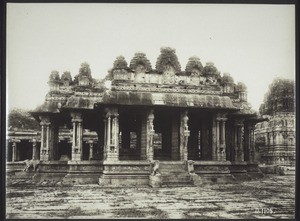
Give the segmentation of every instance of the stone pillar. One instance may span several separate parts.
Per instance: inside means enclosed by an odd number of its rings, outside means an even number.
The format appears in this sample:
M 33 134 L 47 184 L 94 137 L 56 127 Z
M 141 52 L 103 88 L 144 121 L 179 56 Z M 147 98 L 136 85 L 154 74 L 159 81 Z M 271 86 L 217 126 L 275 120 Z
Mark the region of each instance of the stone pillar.
M 73 130 L 72 145 L 72 153 L 71 160 L 74 161 L 81 161 L 83 156 L 82 149 L 82 136 L 83 132 L 82 125 L 82 117 L 81 113 L 76 112 L 72 112 L 71 114 L 73 126 Z
M 32 158 L 33 160 L 37 160 L 38 159 L 37 150 L 37 143 L 36 139 L 32 139 Z
M 41 129 L 41 141 L 40 160 L 43 161 L 47 161 L 51 160 L 50 147 L 53 152 L 53 138 L 52 140 L 50 136 L 51 136 L 52 128 L 50 128 L 51 126 L 50 117 L 48 116 L 40 116 L 41 123 L 40 121 Z
M 217 129 L 216 117 L 215 113 L 212 117 L 212 123 L 211 136 L 212 142 L 211 140 L 212 151 L 211 149 L 212 153 L 212 160 L 215 161 L 217 160 L 217 133 L 216 135 Z
M 116 108 L 108 108 L 106 111 L 106 124 L 105 131 L 106 129 L 105 135 L 106 133 L 105 148 L 105 160 L 108 161 L 118 161 L 119 159 L 119 121 L 118 116 L 119 118 L 118 109 Z
M 171 123 L 171 160 L 178 160 L 182 158 L 180 158 L 179 149 L 179 122 L 179 115 L 175 114 L 172 116 L 174 117 Z
M 18 146 L 17 148 L 17 142 L 15 141 L 13 141 L 12 146 L 12 162 L 15 162 L 19 160 L 18 157 L 18 148 L 17 150 Z
M 220 123 L 221 121 L 220 134 L 221 134 L 220 141 L 220 146 L 218 152 L 218 161 L 226 161 L 226 122 L 227 118 L 222 117 Z
M 107 133 L 107 128 L 108 122 L 105 116 L 104 119 L 104 139 L 103 154 L 103 159 L 104 161 L 107 157 L 107 139 L 108 141 L 107 136 L 108 136 Z M 98 141 L 99 143 L 99 138 Z
M 94 145 L 93 141 L 88 141 L 89 145 L 89 160 L 93 159 L 93 149 Z
M 215 154 L 216 156 L 216 160 L 219 160 L 219 156 L 220 142 L 220 119 L 218 118 L 216 118 L 216 154 Z
M 155 133 L 154 126 L 154 122 L 153 124 L 154 118 L 154 110 L 152 109 L 150 109 L 147 114 L 147 132 L 146 130 L 147 138 L 147 145 L 146 150 L 147 160 L 152 161 L 153 161 L 154 153 L 153 138 Z
M 255 141 L 254 132 L 255 128 L 254 124 L 250 124 L 248 128 L 249 132 L 249 151 L 250 149 L 249 159 L 250 163 L 256 162 L 255 161 L 256 154 L 255 151 Z
M 180 136 L 180 159 L 186 161 L 188 160 L 188 139 L 190 135 L 190 132 L 188 126 L 188 122 L 189 118 L 188 115 L 188 111 L 186 110 L 181 113 Z
M 212 160 L 219 161 L 226 161 L 226 137 L 225 129 L 227 117 L 226 119 L 225 115 L 226 117 L 226 113 L 218 113 L 217 115 L 213 117 L 212 140 L 213 138 L 212 147 Z
M 243 135 L 243 130 L 242 130 L 244 125 L 243 124 L 243 120 L 241 119 L 237 119 L 236 118 L 234 127 L 235 132 L 234 137 L 235 135 L 234 152 L 234 161 L 244 161 L 244 153 L 242 137 Z

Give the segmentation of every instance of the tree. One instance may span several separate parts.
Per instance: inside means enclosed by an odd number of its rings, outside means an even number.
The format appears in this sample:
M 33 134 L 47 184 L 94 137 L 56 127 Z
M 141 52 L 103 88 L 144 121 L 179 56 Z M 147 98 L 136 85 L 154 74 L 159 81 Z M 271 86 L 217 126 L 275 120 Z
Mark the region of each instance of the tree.
M 30 112 L 20 109 L 14 109 L 10 111 L 8 115 L 8 130 L 23 129 L 40 130 L 40 126 L 38 122 L 28 113 Z

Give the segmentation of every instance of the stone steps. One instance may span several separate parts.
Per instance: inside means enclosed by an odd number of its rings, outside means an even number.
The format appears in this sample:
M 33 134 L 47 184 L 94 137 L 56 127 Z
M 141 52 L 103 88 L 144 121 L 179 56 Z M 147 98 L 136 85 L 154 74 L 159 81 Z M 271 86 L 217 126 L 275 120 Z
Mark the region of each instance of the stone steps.
M 160 162 L 160 168 L 159 168 L 162 178 L 162 186 L 174 187 L 187 186 L 193 186 L 194 184 L 190 176 L 187 171 L 183 162 L 169 161 L 167 162 Z

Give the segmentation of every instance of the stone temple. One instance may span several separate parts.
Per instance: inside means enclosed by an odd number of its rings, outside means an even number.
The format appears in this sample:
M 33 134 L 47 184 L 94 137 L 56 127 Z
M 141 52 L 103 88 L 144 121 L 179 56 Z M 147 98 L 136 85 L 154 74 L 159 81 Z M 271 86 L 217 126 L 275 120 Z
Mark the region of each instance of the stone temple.
M 232 77 L 224 72 L 223 77 L 213 63 L 207 63 L 204 67 L 198 57 L 191 57 L 183 71 L 173 48 L 162 48 L 154 69 L 144 53 L 136 53 L 128 65 L 123 56 L 116 57 L 112 68 L 104 80 L 97 80 L 92 77 L 90 67 L 86 62 L 82 64 L 77 75 L 72 79 L 70 72 L 65 72 L 60 76 L 57 71 L 52 71 L 48 82 L 50 89 L 43 104 L 31 113 L 40 124 L 42 130 L 38 133 L 25 134 L 9 133 L 8 156 L 8 169 L 18 165 L 18 161 L 32 158 L 40 160 L 34 179 L 56 179 L 65 184 L 88 183 L 97 183 L 101 185 L 145 185 L 156 186 L 177 184 L 190 185 L 199 185 L 206 182 L 229 182 L 240 178 L 249 179 L 261 176 L 256 157 L 254 131 L 256 123 L 262 121 L 247 101 L 247 89 L 243 83 L 235 83 Z
M 265 94 L 264 102 L 260 108 L 260 115 L 267 115 L 269 119 L 268 121 L 257 123 L 255 131 L 256 141 L 256 145 L 259 149 L 260 157 L 260 162 L 269 165 L 291 166 L 295 166 L 296 159 L 295 124 L 295 85 L 294 81 L 286 79 L 275 79 L 269 87 L 269 91 Z

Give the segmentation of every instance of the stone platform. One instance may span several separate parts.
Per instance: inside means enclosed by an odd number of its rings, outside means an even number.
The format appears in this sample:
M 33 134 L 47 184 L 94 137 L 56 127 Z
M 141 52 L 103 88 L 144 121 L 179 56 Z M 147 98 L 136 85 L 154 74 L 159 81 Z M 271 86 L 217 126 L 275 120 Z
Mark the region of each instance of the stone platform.
M 8 172 L 7 174 L 9 181 L 15 182 L 15 180 L 22 179 L 29 183 L 39 186 L 67 186 L 89 184 L 97 184 L 101 186 L 142 186 L 149 185 L 153 187 L 172 186 L 185 186 L 196 185 L 201 186 L 205 184 L 216 183 L 235 183 L 233 182 L 262 178 L 262 174 L 256 164 L 251 165 L 244 162 L 232 163 L 228 161 L 195 161 L 193 164 L 193 172 L 189 171 L 187 163 L 183 161 L 160 161 L 159 175 L 152 176 L 152 164 L 148 161 L 120 161 L 112 162 L 91 160 L 89 161 L 58 161 L 40 162 L 37 171 L 30 170 L 28 175 L 21 170 L 26 165 L 21 163 L 9 164 L 7 168 Z
M 29 186 L 23 183 L 19 186 L 8 186 L 6 190 L 6 219 L 13 219 L 121 219 L 194 219 L 247 219 L 294 219 L 295 209 L 295 176 L 266 175 L 263 179 L 229 184 L 215 184 L 187 187 L 165 187 L 161 188 L 139 187 L 119 187 L 115 188 L 111 187 L 101 187 L 98 185 L 77 185 L 70 187 L 63 186 L 49 187 L 39 187 Z

